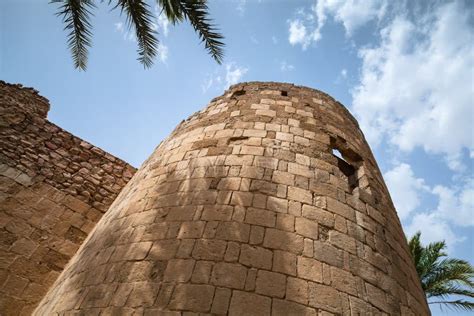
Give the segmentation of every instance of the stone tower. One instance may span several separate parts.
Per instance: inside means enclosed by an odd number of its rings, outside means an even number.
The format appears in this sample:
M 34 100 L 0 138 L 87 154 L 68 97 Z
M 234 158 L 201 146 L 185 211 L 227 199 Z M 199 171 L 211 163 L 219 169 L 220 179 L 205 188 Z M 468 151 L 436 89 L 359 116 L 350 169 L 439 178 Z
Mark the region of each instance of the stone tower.
M 36 309 L 35 315 L 179 315 L 186 312 L 239 315 L 429 315 L 427 304 L 411 260 L 402 228 L 375 160 L 356 121 L 344 106 L 320 91 L 288 84 L 251 82 L 234 85 L 222 96 L 215 99 L 204 109 L 181 123 L 140 168 L 90 234 Z

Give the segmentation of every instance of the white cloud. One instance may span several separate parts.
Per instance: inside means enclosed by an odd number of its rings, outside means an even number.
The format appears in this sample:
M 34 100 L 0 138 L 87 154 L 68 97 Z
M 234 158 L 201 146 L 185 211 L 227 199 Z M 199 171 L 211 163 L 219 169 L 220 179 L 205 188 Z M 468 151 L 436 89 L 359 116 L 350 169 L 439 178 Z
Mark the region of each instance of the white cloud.
M 158 57 L 162 63 L 166 63 L 166 62 L 168 58 L 168 52 L 169 50 L 167 46 L 161 43 L 159 43 L 158 46 Z
M 248 68 L 242 67 L 239 66 L 234 63 L 227 63 L 225 67 L 226 71 L 225 76 L 225 88 L 227 88 L 231 85 L 238 83 L 244 75 L 248 72 Z
M 464 147 L 472 151 L 474 147 L 474 132 L 472 127 L 474 115 L 472 69 L 474 69 L 474 56 L 472 44 L 472 27 L 469 23 L 467 11 L 458 1 L 441 6 L 436 10 L 411 21 L 403 17 L 397 17 L 385 28 L 380 32 L 381 38 L 380 45 L 370 48 L 363 48 L 358 52 L 362 60 L 361 83 L 353 91 L 353 108 L 370 143 L 374 145 L 378 143 L 385 137 L 398 148 L 408 152 L 417 147 L 422 147 L 426 152 L 444 154 L 449 167 L 454 170 L 462 170 L 461 152 Z
M 278 38 L 276 36 L 272 36 L 271 40 L 272 38 L 272 43 L 276 45 L 277 43 L 278 45 Z
M 462 187 L 458 189 L 454 189 L 439 185 L 434 187 L 432 193 L 438 196 L 439 202 L 436 211 L 439 217 L 446 219 L 459 226 L 474 226 L 474 181 L 469 181 Z
M 156 5 L 154 11 L 155 11 L 155 15 L 157 18 L 157 22 L 156 24 L 154 23 L 156 29 L 166 37 L 168 36 L 169 32 L 169 27 L 170 23 L 166 16 L 162 11 L 159 6 Z
M 241 81 L 242 77 L 248 72 L 248 68 L 237 65 L 235 62 L 231 62 L 224 65 L 224 67 L 220 67 L 212 73 L 207 75 L 207 79 L 201 84 L 201 89 L 204 94 L 211 89 L 216 90 L 227 89 L 231 85 L 235 84 Z
M 123 23 L 121 22 L 116 23 L 114 24 L 116 31 L 121 32 L 123 31 Z
M 452 252 L 455 244 L 463 241 L 466 237 L 459 237 L 459 234 L 455 233 L 449 224 L 435 213 L 419 213 L 414 216 L 410 224 L 405 228 L 405 232 L 409 239 L 413 235 L 419 230 L 421 233 L 421 239 L 423 244 L 445 240 L 447 245 L 447 251 Z
M 405 220 L 420 204 L 420 196 L 423 191 L 429 191 L 429 189 L 426 185 L 424 180 L 420 178 L 416 178 L 409 164 L 402 163 L 385 173 L 384 177 L 390 192 L 390 194 L 395 205 L 399 216 L 401 220 Z
M 348 36 L 351 36 L 356 29 L 373 20 L 380 20 L 385 14 L 387 6 L 386 0 L 318 0 L 314 8 L 313 9 L 317 18 L 317 32 L 319 33 L 326 21 L 329 15 L 333 16 L 335 21 L 342 23 Z
M 285 61 L 282 61 L 280 64 L 280 70 L 283 72 L 292 71 L 296 68 L 293 65 L 289 64 Z
M 290 21 L 289 34 L 289 41 L 292 46 L 299 44 L 302 45 L 302 50 L 306 50 L 308 46 L 311 42 L 311 35 L 310 35 L 302 21 L 297 19 L 297 20 Z
M 342 69 L 341 71 L 341 75 L 342 79 L 346 79 L 347 77 L 347 69 Z
M 239 13 L 241 15 L 243 15 L 245 12 L 247 0 L 237 0 L 237 4 L 236 9 Z
M 337 22 L 343 24 L 346 32 L 346 36 L 350 37 L 358 28 L 371 21 L 375 20 L 379 21 L 384 17 L 387 7 L 387 0 L 317 0 L 315 4 L 310 11 L 302 9 L 297 10 L 297 18 L 289 21 L 289 40 L 290 44 L 295 45 L 300 44 L 304 51 L 313 42 L 319 41 L 322 37 L 321 31 L 329 16 Z
M 136 43 L 137 42 L 135 33 L 131 30 L 126 29 L 125 25 L 121 22 L 117 22 L 119 23 L 114 23 L 115 31 L 121 34 L 124 40 L 134 42 Z
M 467 239 L 456 232 L 456 227 L 474 227 L 474 179 L 470 179 L 457 182 L 455 187 L 449 187 L 438 185 L 431 188 L 426 184 L 424 179 L 416 177 L 411 167 L 408 164 L 402 163 L 384 174 L 385 179 L 398 214 L 403 223 L 407 224 L 404 229 L 408 236 L 411 236 L 418 231 L 422 231 L 422 238 L 424 243 L 446 240 L 448 248 L 452 248 L 455 244 Z M 417 211 L 421 206 L 421 198 L 423 194 L 427 194 L 437 200 L 436 207 L 431 209 L 422 209 L 421 212 Z

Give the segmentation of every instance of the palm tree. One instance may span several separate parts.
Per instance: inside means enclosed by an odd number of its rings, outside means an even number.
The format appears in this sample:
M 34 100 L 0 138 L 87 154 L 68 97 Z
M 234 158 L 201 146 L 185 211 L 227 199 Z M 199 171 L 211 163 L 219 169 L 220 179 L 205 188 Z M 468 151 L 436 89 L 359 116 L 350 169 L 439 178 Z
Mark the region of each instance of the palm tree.
M 428 299 L 428 304 L 441 304 L 450 308 L 466 310 L 474 310 L 474 302 L 462 299 L 450 299 L 451 295 L 472 298 L 474 298 L 474 284 L 473 280 L 474 274 L 474 267 L 464 260 L 442 257 L 448 257 L 444 250 L 446 247 L 445 241 L 431 243 L 424 247 L 420 241 L 421 232 L 417 232 L 409 241 L 409 246 L 416 268 L 416 270 L 420 278 L 422 287 Z
M 220 64 L 223 58 L 223 37 L 215 28 L 208 16 L 207 0 L 156 0 L 157 4 L 172 24 L 188 20 L 198 34 L 201 41 L 205 43 L 205 47 L 214 60 Z M 80 70 L 86 70 L 87 65 L 88 49 L 91 45 L 92 36 L 90 18 L 93 10 L 96 6 L 94 0 L 51 0 L 51 3 L 60 3 L 57 15 L 62 17 L 65 26 L 65 30 L 69 30 L 67 43 L 71 51 L 75 67 Z M 147 68 L 151 67 L 159 47 L 158 34 L 152 22 L 154 17 L 146 0 L 108 0 L 109 6 L 114 2 L 113 9 L 119 8 L 121 13 L 125 13 L 128 27 L 130 29 L 134 28 L 138 46 L 138 60 Z

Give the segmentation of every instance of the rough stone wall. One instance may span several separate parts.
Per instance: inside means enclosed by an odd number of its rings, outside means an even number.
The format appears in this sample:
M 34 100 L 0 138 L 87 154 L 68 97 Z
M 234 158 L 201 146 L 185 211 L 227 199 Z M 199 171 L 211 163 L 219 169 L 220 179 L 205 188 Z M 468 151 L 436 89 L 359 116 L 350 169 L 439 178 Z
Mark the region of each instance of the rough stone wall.
M 183 121 L 144 164 L 120 194 L 35 311 L 35 315 L 166 315 L 181 315 L 187 312 L 238 315 L 429 315 L 428 307 L 409 254 L 404 234 L 380 172 L 356 121 L 343 106 L 322 92 L 289 84 L 267 83 L 248 83 L 233 86 L 222 96 L 213 100 L 204 110 Z M 339 150 L 344 158 L 333 156 L 333 149 Z
M 122 188 L 134 174 L 135 169 L 124 162 L 74 136 L 48 121 L 46 117 L 49 107 L 49 102 L 34 90 L 0 81 L 0 315 L 30 315 L 36 306 L 92 229 Z

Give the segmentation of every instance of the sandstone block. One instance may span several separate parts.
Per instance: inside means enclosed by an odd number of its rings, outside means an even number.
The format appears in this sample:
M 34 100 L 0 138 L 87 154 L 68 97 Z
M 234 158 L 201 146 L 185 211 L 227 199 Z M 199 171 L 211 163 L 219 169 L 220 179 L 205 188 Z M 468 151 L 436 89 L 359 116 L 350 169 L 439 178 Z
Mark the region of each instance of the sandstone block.
M 302 305 L 284 300 L 278 299 L 273 299 L 272 310 L 272 315 L 279 316 L 316 316 L 318 315 L 316 310 L 312 308 Z
M 175 289 L 173 296 L 169 304 L 169 308 L 175 310 L 192 310 L 196 312 L 206 312 L 210 311 L 211 305 L 213 300 L 215 288 L 209 285 L 181 284 L 178 284 Z
M 270 270 L 272 265 L 272 255 L 273 257 L 272 251 L 261 247 L 246 245 L 242 245 L 240 255 L 239 262 L 244 265 L 261 269 L 265 269 Z
M 285 199 L 269 196 L 267 200 L 267 209 L 271 211 L 282 213 L 287 213 L 288 211 L 288 201 Z
M 257 275 L 256 288 L 256 292 L 267 296 L 278 297 L 282 298 L 285 294 L 286 286 L 286 276 L 282 274 L 263 270 L 259 270 Z
M 291 201 L 292 200 L 308 204 L 312 204 L 312 194 L 310 191 L 291 186 L 289 187 L 288 188 L 288 197 Z
M 298 277 L 320 283 L 322 282 L 322 265 L 319 261 L 309 258 L 298 256 L 297 261 L 297 273 Z
M 186 282 L 190 280 L 192 275 L 195 263 L 195 260 L 189 259 L 173 259 L 168 261 L 164 275 L 164 282 Z
M 217 261 L 223 259 L 226 248 L 227 242 L 220 240 L 215 240 L 203 239 L 197 241 L 192 254 L 193 258 L 201 260 L 206 260 Z
M 303 237 L 297 235 L 293 233 L 285 232 L 280 230 L 267 228 L 265 234 L 263 245 L 265 247 L 280 250 L 284 250 L 289 251 L 295 253 L 300 253 L 303 249 Z
M 303 304 L 307 305 L 308 303 L 308 282 L 304 280 L 298 278 L 288 277 L 287 279 L 286 298 L 289 300 L 297 302 Z
M 221 262 L 214 265 L 211 277 L 211 283 L 217 286 L 221 286 L 229 288 L 238 289 L 243 289 L 244 287 L 247 274 L 247 268 L 239 264 L 235 263 L 229 263 Z
M 231 300 L 229 311 L 229 316 L 239 316 L 244 315 L 253 316 L 270 315 L 271 311 L 271 298 L 251 293 L 239 291 L 234 291 Z
M 215 239 L 219 239 L 232 241 L 243 242 L 248 242 L 250 233 L 250 225 L 242 223 L 236 222 L 230 221 L 232 222 L 220 222 L 217 228 Z
M 318 239 L 318 223 L 312 220 L 309 220 L 305 218 L 301 217 L 296 217 L 295 220 L 295 230 L 297 234 L 314 239 L 314 240 Z
M 221 315 L 226 315 L 228 311 L 229 304 L 231 296 L 231 291 L 230 289 L 222 288 L 217 288 L 215 294 L 212 305 L 211 312 L 212 314 Z
M 245 220 L 246 223 L 256 225 L 270 227 L 275 227 L 276 219 L 276 213 L 272 212 L 266 210 L 254 208 L 248 208 L 246 213 Z
M 288 275 L 292 275 L 295 276 L 296 274 L 296 255 L 292 253 L 283 251 L 275 250 L 274 253 L 273 262 L 273 266 L 272 270 L 276 272 L 280 272 Z

